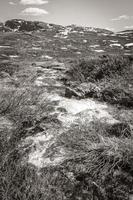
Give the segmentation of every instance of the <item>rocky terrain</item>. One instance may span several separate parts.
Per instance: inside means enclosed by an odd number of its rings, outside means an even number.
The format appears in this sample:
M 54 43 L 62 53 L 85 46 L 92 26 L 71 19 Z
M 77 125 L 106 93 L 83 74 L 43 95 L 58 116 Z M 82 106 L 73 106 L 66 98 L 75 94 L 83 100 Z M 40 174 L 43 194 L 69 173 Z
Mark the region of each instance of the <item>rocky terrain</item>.
M 0 154 L 1 158 L 0 163 L 0 195 L 3 200 L 89 200 L 128 200 L 133 198 L 133 118 L 133 39 L 133 31 L 129 30 L 116 33 L 103 29 L 87 27 L 79 27 L 75 25 L 63 26 L 41 22 L 32 22 L 19 19 L 14 19 L 0 24 Z

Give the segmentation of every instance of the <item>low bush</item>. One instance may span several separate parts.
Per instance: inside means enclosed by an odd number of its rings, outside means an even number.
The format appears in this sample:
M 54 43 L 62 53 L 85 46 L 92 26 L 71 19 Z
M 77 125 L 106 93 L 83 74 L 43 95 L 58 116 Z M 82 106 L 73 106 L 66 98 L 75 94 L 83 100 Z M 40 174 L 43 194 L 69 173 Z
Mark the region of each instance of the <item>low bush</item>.
M 89 79 L 90 80 L 93 82 L 100 80 L 106 77 L 107 78 L 112 78 L 117 75 L 123 75 L 124 72 L 124 76 L 127 74 L 133 60 L 132 57 L 114 56 L 106 56 L 104 57 L 100 57 L 96 59 L 86 60 L 81 60 L 73 62 L 72 66 L 68 72 L 68 73 L 71 77 L 73 81 L 80 81 L 84 79 L 85 80 Z
M 60 136 L 58 146 L 60 145 L 64 148 L 67 153 L 67 158 L 62 165 L 67 171 L 71 172 L 72 176 L 75 180 L 75 188 L 73 191 L 73 198 L 71 199 L 76 199 L 77 194 L 81 199 L 91 198 L 91 194 L 93 197 L 96 195 L 98 199 L 106 200 L 115 199 L 123 200 L 128 200 L 129 198 L 130 191 L 132 191 L 133 179 L 133 169 L 132 171 L 133 163 L 133 147 L 132 149 L 133 142 L 132 138 L 128 138 L 118 137 L 120 138 L 105 136 L 105 131 L 101 125 L 93 123 L 91 126 L 86 126 L 81 128 L 80 126 L 72 127 L 67 133 Z M 86 198 L 84 197 L 86 193 Z
M 129 107 L 127 108 L 132 108 L 133 106 L 133 95 L 132 91 L 130 91 L 127 87 L 127 91 L 125 88 L 121 87 L 122 88 L 115 87 L 111 86 L 113 87 L 108 87 L 104 89 L 103 89 L 101 93 L 102 93 L 101 98 L 102 99 L 107 102 L 111 103 L 112 104 L 118 104 L 122 106 Z
M 11 76 L 17 71 L 19 70 L 19 65 L 10 63 L 10 62 L 6 63 L 0 63 L 0 74 L 2 72 L 6 72 L 7 73 Z
M 133 92 L 131 88 L 133 87 L 132 75 L 133 71 L 132 66 L 133 62 L 133 58 L 131 57 L 117 56 L 103 56 L 96 59 L 86 60 L 81 60 L 74 62 L 73 62 L 69 65 L 71 65 L 70 69 L 66 72 L 66 78 L 63 79 L 64 83 L 68 86 L 73 88 L 74 82 L 76 85 L 74 89 L 79 87 L 82 83 L 88 83 L 85 85 L 95 84 L 95 87 L 98 87 L 100 91 L 100 96 L 98 90 L 98 95 L 96 94 L 91 96 L 107 102 L 108 102 L 112 104 L 116 104 L 127 107 L 133 107 Z

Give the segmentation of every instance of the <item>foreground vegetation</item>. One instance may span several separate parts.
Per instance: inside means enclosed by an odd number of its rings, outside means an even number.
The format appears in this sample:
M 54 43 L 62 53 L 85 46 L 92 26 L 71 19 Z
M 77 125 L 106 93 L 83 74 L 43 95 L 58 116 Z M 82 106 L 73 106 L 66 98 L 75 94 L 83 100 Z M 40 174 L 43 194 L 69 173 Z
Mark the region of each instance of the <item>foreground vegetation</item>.
M 133 165 L 133 138 L 125 136 L 117 137 L 111 136 L 113 137 L 108 136 L 105 125 L 95 121 L 88 126 L 87 124 L 82 126 L 72 126 L 69 131 L 62 134 L 58 137 L 56 143 L 51 146 L 50 149 L 55 149 L 61 147 L 68 153 L 65 159 L 60 165 L 54 166 L 49 166 L 41 169 L 40 171 L 35 167 L 24 162 L 30 149 L 24 150 L 21 146 L 21 140 L 26 137 L 28 133 L 24 127 L 25 126 L 17 126 L 9 133 L 5 130 L 1 131 L 0 145 L 1 149 L 0 178 L 0 192 L 2 200 L 13 200 L 15 199 L 28 200 L 32 199 L 37 200 L 49 200 L 53 199 L 57 200 L 68 199 L 74 200 L 79 199 L 85 200 L 90 199 L 125 200 L 129 200 L 129 194 L 131 194 L 133 190 L 133 173 L 132 169 Z M 37 130 L 30 133 L 31 134 L 37 134 Z
M 70 70 L 67 71 L 65 80 L 65 84 L 69 86 L 78 92 L 84 94 L 80 96 L 83 98 L 92 97 L 107 102 L 111 104 L 115 104 L 126 107 L 131 108 L 133 107 L 133 81 L 132 77 L 133 71 L 133 57 L 115 56 L 110 56 L 106 55 L 108 56 L 103 56 L 96 59 L 82 60 L 73 62 L 72 61 Z
M 58 121 L 57 116 L 50 115 L 53 107 L 47 98 L 42 100 L 42 95 L 44 92 L 44 88 L 35 86 L 34 81 L 37 73 L 23 73 L 23 78 L 19 67 L 9 66 L 7 68 L 2 65 L 1 70 L 3 73 L 3 70 L 11 76 L 14 84 L 5 88 L 1 87 L 0 98 L 0 122 L 4 119 L 5 126 L 0 125 L 0 195 L 2 200 L 89 200 L 128 200 L 130 195 L 133 194 L 133 136 L 131 124 L 123 121 L 115 125 L 102 123 L 96 119 L 90 123 L 86 121 L 83 125 L 80 121 L 77 125 L 72 125 L 67 129 L 63 129 L 62 133 L 56 137 L 56 141 L 47 149 L 48 154 L 52 149 L 56 154 L 56 149 L 60 148 L 65 150 L 65 158 L 60 164 L 46 167 L 39 169 L 27 162 L 29 153 L 31 150 L 30 145 L 23 149 L 22 142 L 29 136 L 33 137 L 37 134 L 45 131 L 45 125 L 53 125 L 56 130 L 63 125 Z M 89 96 L 114 104 L 124 106 L 127 108 L 132 107 L 132 82 L 132 78 L 130 75 L 132 71 L 132 58 L 119 57 L 107 57 L 109 56 L 87 61 L 83 60 L 76 63 L 72 63 L 72 67 L 67 73 L 66 85 L 75 88 L 83 82 L 96 84 L 99 89 L 100 95 L 96 93 L 87 94 L 85 98 Z M 19 80 L 13 77 L 14 72 L 19 74 Z M 42 128 L 41 121 L 45 122 Z M 117 92 L 120 87 L 120 93 Z M 112 92 L 110 96 L 109 90 Z

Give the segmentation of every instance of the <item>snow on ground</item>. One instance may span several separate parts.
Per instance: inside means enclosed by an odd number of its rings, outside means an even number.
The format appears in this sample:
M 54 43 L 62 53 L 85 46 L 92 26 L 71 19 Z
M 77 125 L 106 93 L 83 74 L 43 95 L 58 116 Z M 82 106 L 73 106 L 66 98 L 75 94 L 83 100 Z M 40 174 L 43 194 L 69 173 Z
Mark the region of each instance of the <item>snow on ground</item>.
M 111 47 L 121 47 L 119 48 L 123 49 L 123 46 L 120 44 L 118 43 L 114 43 L 109 45 Z
M 133 55 L 131 54 L 133 53 L 124 53 L 124 55 L 129 56 Z
M 117 33 L 118 35 L 121 34 L 119 35 L 128 34 L 132 34 L 133 32 L 131 31 L 125 31 Z
M 13 58 L 18 58 L 20 56 L 16 55 L 11 55 L 8 57 Z
M 80 55 L 82 53 L 80 52 L 76 52 L 76 54 Z
M 106 52 L 104 50 L 100 49 L 98 50 L 94 50 L 95 52 L 99 53 Z
M 41 47 L 32 47 L 33 50 L 41 50 Z
M 128 43 L 124 45 L 126 46 L 124 47 L 133 47 L 133 43 Z
M 12 129 L 13 125 L 13 123 L 5 117 L 0 117 L 0 129 Z
M 59 107 L 63 108 L 68 112 L 66 113 L 60 113 L 58 117 L 59 120 L 62 121 L 65 126 L 70 125 L 80 119 L 81 121 L 82 119 L 81 115 L 85 113 L 83 112 L 86 112 L 83 119 L 86 120 L 87 118 L 88 122 L 88 123 L 94 120 L 94 119 L 98 119 L 102 121 L 102 122 L 105 121 L 108 123 L 112 124 L 117 122 L 109 112 L 108 109 L 109 111 L 108 105 L 104 103 L 100 103 L 94 100 L 90 99 L 84 99 L 80 100 L 72 99 L 68 99 L 55 94 L 48 97 L 51 101 L 59 101 L 59 106 L 58 104 L 57 108 Z
M 87 40 L 83 40 L 83 43 L 87 43 Z
M 110 40 L 110 42 L 114 43 L 118 43 L 118 40 Z
M 75 30 L 71 31 L 71 33 L 78 33 L 78 31 L 73 31 Z
M 90 27 L 85 27 L 84 30 L 87 31 L 96 32 L 97 34 L 97 32 L 96 28 Z
M 67 45 L 67 47 L 72 47 L 72 44 L 68 44 L 70 45 Z
M 52 148 L 51 146 L 56 143 L 56 139 L 57 135 L 61 134 L 62 132 L 59 131 L 54 129 L 55 130 L 47 130 L 47 129 L 43 132 L 39 133 L 36 135 L 30 136 L 23 140 L 21 145 L 25 151 L 28 148 L 30 148 L 30 151 L 27 159 L 28 163 L 29 163 L 39 168 L 50 166 L 54 166 L 59 164 L 64 160 L 65 156 L 66 158 L 64 149 L 60 148 L 55 152 Z M 51 157 L 48 152 L 49 152 L 48 150 L 50 147 Z
M 127 35 L 119 35 L 119 37 L 125 38 L 129 38 L 129 36 Z
M 65 47 L 61 47 L 62 50 L 67 50 L 67 48 Z
M 96 48 L 101 46 L 97 44 L 98 45 L 90 45 L 91 48 Z
M 61 30 L 60 34 L 66 36 L 71 32 L 72 28 L 70 27 L 65 28 L 62 32 Z
M 61 147 L 56 147 L 57 136 L 65 132 L 63 131 L 68 129 L 73 124 L 85 123 L 89 123 L 93 121 L 98 119 L 102 122 L 113 124 L 118 122 L 112 115 L 111 108 L 105 103 L 101 103 L 95 100 L 91 99 L 83 99 L 79 100 L 75 99 L 69 99 L 60 95 L 55 89 L 52 93 L 46 92 L 43 93 L 41 98 L 42 102 L 47 99 L 48 101 L 52 103 L 56 101 L 58 103 L 54 107 L 54 111 L 51 112 L 51 114 L 56 115 L 58 120 L 62 122 L 61 128 L 50 127 L 48 130 L 44 125 L 44 131 L 36 135 L 30 136 L 25 139 L 24 140 L 22 145 L 25 150 L 30 147 L 30 151 L 28 157 L 28 163 L 29 163 L 39 168 L 50 166 L 55 166 L 63 162 L 67 157 L 67 152 Z M 58 71 L 53 68 L 48 69 L 43 68 L 43 75 L 42 75 L 36 79 L 35 84 L 47 84 L 53 86 L 58 85 L 62 89 L 63 85 L 59 80 L 58 82 L 58 77 L 61 76 Z M 62 112 L 61 109 L 65 110 L 65 112 Z M 55 67 L 57 64 L 55 62 Z
M 42 55 L 41 58 L 45 58 L 49 60 L 53 59 L 53 57 L 46 55 Z
M 11 48 L 11 46 L 0 46 L 0 48 Z
M 98 33 L 98 36 L 108 36 L 108 34 L 106 33 Z
M 53 37 L 57 38 L 61 38 L 66 39 L 69 37 L 66 35 L 65 36 L 60 34 L 57 34 Z
M 47 26 L 49 29 L 53 29 L 53 25 L 49 24 L 47 24 Z
M 114 37 L 118 35 L 116 33 L 112 33 L 114 34 L 109 35 Z

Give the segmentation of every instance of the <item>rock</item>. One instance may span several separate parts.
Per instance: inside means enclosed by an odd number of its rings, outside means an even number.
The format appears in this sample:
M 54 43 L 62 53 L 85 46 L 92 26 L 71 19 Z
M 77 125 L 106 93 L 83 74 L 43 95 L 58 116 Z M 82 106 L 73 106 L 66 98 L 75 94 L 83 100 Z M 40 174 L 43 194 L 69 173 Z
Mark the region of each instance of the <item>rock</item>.
M 133 194 L 131 194 L 133 193 L 129 194 L 129 200 L 133 200 Z
M 37 125 L 33 128 L 33 132 L 36 134 L 44 131 L 44 128 L 38 125 L 37 127 Z
M 99 87 L 95 84 L 90 82 L 91 83 L 84 83 L 80 84 L 77 88 L 77 92 L 78 91 L 83 94 L 83 95 L 85 98 L 90 97 L 95 97 L 93 96 L 98 97 L 100 96 L 100 91 L 101 91 Z
M 27 137 L 29 135 L 34 135 L 44 132 L 45 135 L 45 128 L 44 128 L 39 125 L 37 125 L 34 127 L 35 126 L 24 129 L 25 133 L 25 136 L 27 133 Z
M 117 88 L 107 88 L 103 90 L 102 93 L 102 98 L 103 100 L 112 104 L 118 104 L 122 106 L 129 107 L 129 108 L 133 107 L 133 95 L 132 91 L 125 91 L 124 89 L 120 88 L 121 89 Z
M 31 128 L 33 126 L 33 122 L 29 120 L 26 120 L 22 122 L 22 127 L 25 128 Z
M 3 23 L 0 22 L 0 32 L 7 32 L 11 31 L 10 28 L 6 27 Z
M 90 83 L 83 83 L 79 85 L 72 88 L 68 87 L 66 88 L 65 95 L 66 97 L 71 98 L 73 96 L 81 98 L 95 97 L 99 98 L 97 97 L 100 97 L 101 92 L 100 88 L 95 85 L 96 84 Z
M 65 92 L 65 97 L 70 98 L 74 97 L 72 96 L 82 98 L 83 96 L 81 93 L 76 91 L 76 90 L 69 87 L 66 87 Z
M 58 111 L 62 113 L 67 113 L 67 110 L 66 109 L 62 107 L 58 107 L 57 110 Z
M 109 135 L 110 136 L 123 137 L 121 136 L 126 137 L 131 137 L 131 129 L 128 123 L 123 123 L 122 122 L 114 124 L 107 128 L 107 132 Z
M 9 75 L 10 74 L 4 71 L 1 71 L 0 74 L 0 78 L 11 78 L 11 76 Z

